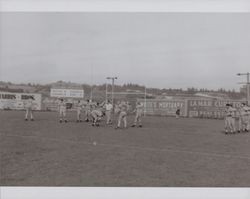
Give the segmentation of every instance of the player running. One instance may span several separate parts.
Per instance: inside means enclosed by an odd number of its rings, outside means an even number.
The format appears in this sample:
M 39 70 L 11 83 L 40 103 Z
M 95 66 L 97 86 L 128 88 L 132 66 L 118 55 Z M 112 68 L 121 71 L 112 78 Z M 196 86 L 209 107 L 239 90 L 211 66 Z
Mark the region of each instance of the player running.
M 67 123 L 66 114 L 66 104 L 64 100 L 65 99 L 60 99 L 60 101 L 58 105 L 59 115 L 59 121 L 61 124 L 64 120 L 65 123 Z
M 180 115 L 180 108 L 178 107 L 176 111 L 176 119 L 179 119 Z
M 235 117 L 236 109 L 234 108 L 233 107 L 231 104 L 226 104 L 225 117 L 225 134 L 228 134 L 230 130 L 231 133 L 235 133 L 236 132 L 235 123 Z
M 82 102 L 79 100 L 76 105 L 77 119 L 77 123 L 80 122 L 82 122 L 81 116 L 82 112 Z
M 124 126 L 124 128 L 127 128 L 127 114 L 128 108 L 129 108 L 127 103 L 123 101 L 119 104 L 118 109 L 119 107 L 118 112 L 119 116 L 118 117 L 118 123 L 116 129 L 122 128 L 121 127 L 121 123 L 123 120 Z
M 113 108 L 113 106 L 109 100 L 108 100 L 106 104 L 105 103 L 105 108 L 106 120 L 107 118 L 106 123 L 107 125 L 112 124 L 111 116 Z
M 91 112 L 91 116 L 93 120 L 92 126 L 99 126 L 99 124 L 103 115 L 102 108 L 98 102 L 97 105 L 97 106 L 93 108 L 93 110 Z
M 90 121 L 91 113 L 91 104 L 90 100 L 87 100 L 87 104 L 85 106 L 85 121 L 88 122 Z
M 248 117 L 247 124 L 247 131 L 246 129 L 247 133 L 250 129 L 250 106 L 247 106 L 248 111 L 247 112 L 247 119 Z
M 137 123 L 138 121 L 139 127 L 142 127 L 142 117 L 144 105 L 142 103 L 138 102 L 136 103 L 136 107 L 134 111 L 136 113 L 134 123 L 131 127 L 136 127 L 137 125 Z
M 248 126 L 249 121 L 247 120 L 249 120 L 248 115 L 248 108 L 245 103 L 242 103 L 240 108 L 239 111 L 239 127 L 238 131 L 239 133 L 242 132 L 248 132 L 249 124 Z
M 25 117 L 25 121 L 28 121 L 28 117 L 30 114 L 30 120 L 33 121 L 34 121 L 33 112 L 33 98 L 31 95 L 25 103 L 26 112 Z

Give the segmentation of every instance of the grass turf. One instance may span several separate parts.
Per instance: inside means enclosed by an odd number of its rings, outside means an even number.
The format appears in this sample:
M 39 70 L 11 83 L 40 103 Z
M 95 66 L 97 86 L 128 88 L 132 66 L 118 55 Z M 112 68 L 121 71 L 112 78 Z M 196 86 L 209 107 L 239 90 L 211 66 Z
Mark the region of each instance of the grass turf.
M 226 135 L 222 133 L 223 125 L 223 120 L 212 120 L 185 118 L 176 119 L 169 117 L 143 117 L 143 128 L 132 128 L 115 130 L 113 126 L 106 126 L 103 121 L 100 127 L 92 127 L 90 123 L 75 123 L 75 113 L 69 113 L 69 123 L 58 123 L 57 113 L 49 112 L 35 112 L 35 122 L 24 122 L 24 112 L 18 111 L 0 111 L 0 186 L 114 186 L 179 187 L 250 187 L 250 133 L 244 133 L 233 135 Z M 129 123 L 132 124 L 133 117 L 129 117 Z

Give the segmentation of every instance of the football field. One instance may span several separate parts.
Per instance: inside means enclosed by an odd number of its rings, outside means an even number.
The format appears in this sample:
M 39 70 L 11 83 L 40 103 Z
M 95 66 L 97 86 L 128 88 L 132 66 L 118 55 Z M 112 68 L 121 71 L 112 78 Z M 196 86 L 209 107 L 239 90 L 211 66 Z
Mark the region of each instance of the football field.
M 75 123 L 75 113 L 69 113 L 70 122 L 59 124 L 57 113 L 51 112 L 35 112 L 35 122 L 24 122 L 24 111 L 0 111 L 0 186 L 115 186 L 178 187 L 250 187 L 250 133 L 243 133 L 232 135 L 226 135 L 222 132 L 224 124 L 223 120 L 215 120 L 187 118 L 176 119 L 172 117 L 152 117 L 148 116 L 143 118 L 143 128 L 132 128 L 115 130 L 113 126 L 106 126 L 103 121 L 100 127 L 93 127 L 88 123 Z M 129 124 L 132 124 L 133 117 L 129 117 Z

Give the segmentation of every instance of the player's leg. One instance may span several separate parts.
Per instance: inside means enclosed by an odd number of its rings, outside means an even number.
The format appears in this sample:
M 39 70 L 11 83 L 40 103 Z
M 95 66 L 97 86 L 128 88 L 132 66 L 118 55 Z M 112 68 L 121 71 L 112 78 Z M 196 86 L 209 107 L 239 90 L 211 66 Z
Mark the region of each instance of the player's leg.
M 246 131 L 247 125 L 246 117 L 244 116 L 242 119 L 242 132 Z
M 247 133 L 250 129 L 250 117 L 249 114 L 246 118 L 246 125 L 245 123 L 246 127 L 246 131 Z
M 109 115 L 108 111 L 105 112 L 106 118 L 106 123 L 108 126 L 109 122 Z
M 232 132 L 232 121 L 230 116 L 228 119 L 228 129 L 231 134 Z
M 87 121 L 87 110 L 84 110 L 85 117 L 85 121 Z
M 61 118 L 63 122 L 65 118 L 65 112 L 63 108 L 61 112 Z
M 95 113 L 91 113 L 92 119 L 92 126 L 96 126 L 97 120 L 98 118 L 96 114 Z
M 133 125 L 130 127 L 135 127 L 137 125 L 138 117 L 138 113 L 136 113 Z
M 82 122 L 82 111 L 80 109 L 79 114 L 79 121 Z
M 125 114 L 123 117 L 124 128 L 127 128 L 127 116 Z
M 90 111 L 91 110 L 86 110 L 85 113 L 85 121 L 88 122 L 89 122 L 89 118 L 91 114 Z
M 77 118 L 76 122 L 79 122 L 79 113 L 77 109 L 76 112 L 76 117 L 77 115 L 76 120 Z
M 31 121 L 34 121 L 33 112 L 33 110 L 31 109 L 29 110 L 30 114 Z
M 244 116 L 242 122 L 242 130 L 243 132 L 247 130 L 248 122 L 247 123 L 247 118 L 248 117 Z
M 97 115 L 96 122 L 96 126 L 100 126 L 101 118 L 101 116 Z
M 77 122 L 80 122 L 80 112 L 77 108 Z
M 111 112 L 110 111 L 106 111 L 106 119 L 107 119 L 106 123 L 109 124 L 111 123 Z
M 25 114 L 25 121 L 29 121 L 28 120 L 29 109 L 27 107 Z
M 79 122 L 82 122 L 81 115 L 81 110 L 79 110 L 78 116 Z
M 112 124 L 112 111 L 109 111 L 109 124 Z
M 139 127 L 142 127 L 142 114 L 140 113 L 138 117 L 138 121 Z
M 250 113 L 248 116 L 247 128 L 247 132 L 250 131 Z
M 122 117 L 122 113 L 120 113 L 118 117 L 117 127 L 115 128 L 120 128 L 121 124 Z
M 180 118 L 179 117 L 179 114 L 177 112 L 176 114 L 176 119 Z
M 91 112 L 90 115 L 92 119 L 92 126 L 96 125 L 95 124 L 95 116 L 94 112 Z M 86 116 L 86 118 L 87 118 L 87 117 Z M 87 120 L 86 119 L 86 121 L 87 121 Z
M 233 133 L 237 132 L 236 131 L 235 118 L 232 117 L 231 120 L 231 132 Z
M 245 118 L 243 115 L 240 119 L 239 124 L 239 128 L 241 132 L 244 132 L 245 130 Z
M 231 116 L 229 119 L 229 123 L 228 121 L 229 125 L 229 131 L 232 133 L 234 133 L 233 118 Z
M 68 122 L 66 116 L 66 109 L 63 110 L 63 116 L 65 124 L 66 123 Z
M 226 134 L 228 134 L 228 130 L 229 126 L 228 121 L 228 117 L 226 117 L 224 121 L 224 129 Z
M 63 119 L 63 111 L 60 107 L 59 112 L 59 122 L 62 123 Z
M 247 117 L 245 116 L 243 116 L 242 121 L 242 130 L 243 132 L 247 131 L 247 130 L 248 126 L 247 128 L 248 124 Z
M 243 120 L 242 116 L 239 117 L 238 126 L 238 133 L 240 133 L 243 129 Z

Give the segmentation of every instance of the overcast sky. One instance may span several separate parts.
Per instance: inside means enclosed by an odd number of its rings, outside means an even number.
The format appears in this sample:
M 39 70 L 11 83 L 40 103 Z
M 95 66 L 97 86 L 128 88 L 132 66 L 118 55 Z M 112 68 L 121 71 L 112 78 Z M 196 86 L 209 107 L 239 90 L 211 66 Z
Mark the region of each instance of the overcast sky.
M 215 89 L 222 87 L 229 89 L 241 87 L 236 83 L 244 81 L 243 77 L 237 77 L 236 73 L 250 71 L 250 13 L 234 14 L 227 13 L 221 14 L 207 13 L 98 13 L 12 13 L 1 13 L 0 24 L 1 29 L 0 42 L 0 81 L 46 83 L 60 80 L 85 83 L 103 84 L 107 76 L 119 76 L 117 83 L 121 84 L 130 82 L 146 85 L 147 87 L 172 88 L 202 87 Z

